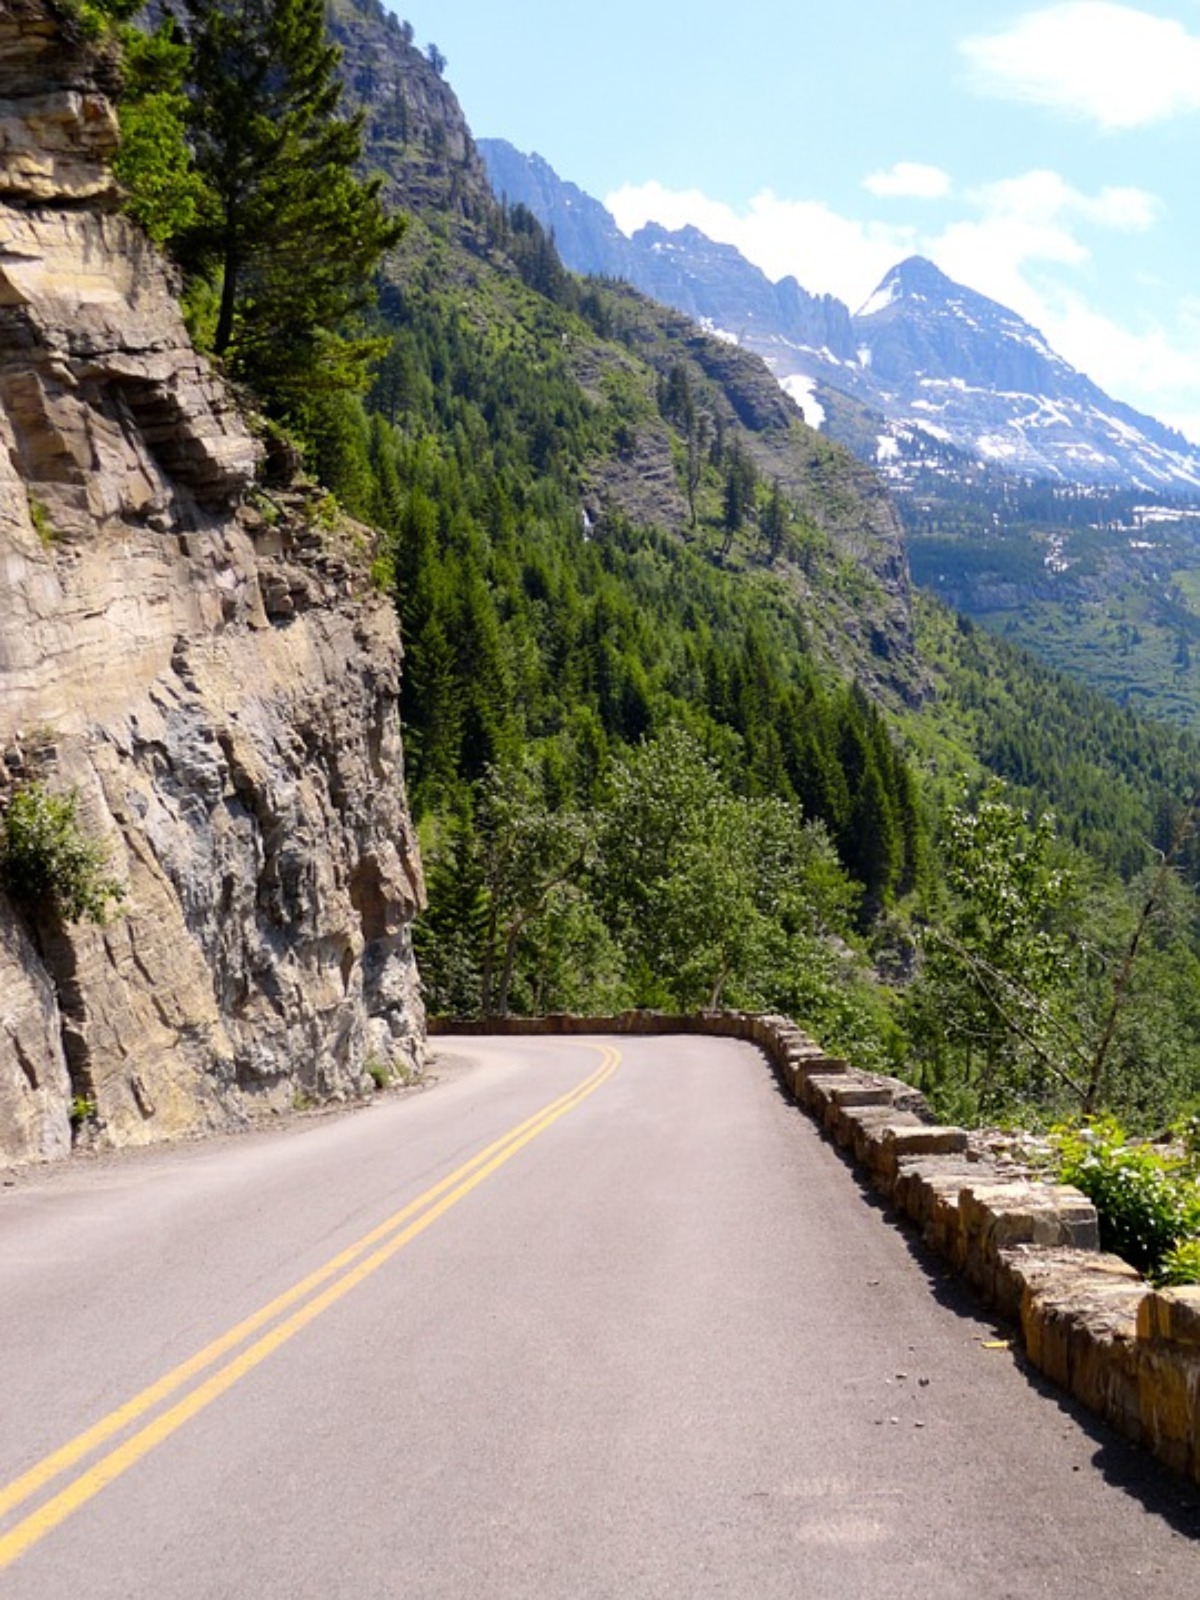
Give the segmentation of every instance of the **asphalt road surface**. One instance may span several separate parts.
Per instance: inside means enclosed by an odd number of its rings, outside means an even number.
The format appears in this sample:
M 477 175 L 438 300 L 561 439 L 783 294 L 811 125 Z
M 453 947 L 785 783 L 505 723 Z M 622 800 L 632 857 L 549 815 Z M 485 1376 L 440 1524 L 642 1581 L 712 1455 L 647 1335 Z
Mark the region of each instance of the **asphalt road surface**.
M 650 1600 L 826 1600 L 1190 1599 L 1200 1595 L 1199 1490 L 1171 1477 L 1027 1375 L 999 1330 L 887 1219 L 777 1087 L 757 1052 L 726 1041 L 438 1041 L 445 1064 L 434 1087 L 278 1131 L 12 1176 L 0 1193 L 0 1594 L 7 1600 Z

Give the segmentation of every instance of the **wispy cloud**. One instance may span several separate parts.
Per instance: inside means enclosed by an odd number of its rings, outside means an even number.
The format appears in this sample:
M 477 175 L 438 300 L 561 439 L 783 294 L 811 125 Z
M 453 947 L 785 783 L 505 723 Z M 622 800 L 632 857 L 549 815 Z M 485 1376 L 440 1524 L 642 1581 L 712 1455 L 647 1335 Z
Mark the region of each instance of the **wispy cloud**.
M 1044 168 L 967 190 L 968 212 L 928 239 L 927 249 L 950 275 L 1028 316 L 1036 298 L 1026 271 L 1037 263 L 1079 268 L 1091 261 L 1091 250 L 1081 234 L 1081 224 L 1122 232 L 1141 232 L 1153 226 L 1160 207 L 1156 197 L 1141 189 L 1107 187 L 1092 195 L 1071 186 L 1059 173 Z
M 881 198 L 905 198 L 935 200 L 947 197 L 953 188 L 950 175 L 938 167 L 920 163 L 901 161 L 886 170 L 872 173 L 863 180 L 863 187 L 869 192 Z
M 1110 131 L 1130 129 L 1200 110 L 1200 38 L 1179 22 L 1107 0 L 1070 0 L 1030 12 L 1005 31 L 966 39 L 959 47 L 972 67 L 977 86 L 985 92 L 1088 118 Z

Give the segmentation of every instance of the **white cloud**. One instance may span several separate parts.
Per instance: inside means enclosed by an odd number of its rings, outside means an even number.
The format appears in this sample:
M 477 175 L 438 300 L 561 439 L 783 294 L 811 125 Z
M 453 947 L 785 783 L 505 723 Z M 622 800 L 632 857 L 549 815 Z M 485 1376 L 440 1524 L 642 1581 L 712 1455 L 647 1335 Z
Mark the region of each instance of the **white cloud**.
M 1052 170 L 1038 169 L 968 191 L 967 199 L 975 215 L 958 219 L 938 234 L 927 239 L 924 247 L 950 276 L 1003 303 L 1034 322 L 1041 303 L 1025 273 L 1035 263 L 1081 268 L 1091 260 L 1091 251 L 1078 234 L 1079 222 L 1123 232 L 1142 232 L 1153 225 L 1159 210 L 1157 198 L 1143 190 L 1107 188 L 1092 196 L 1076 189 Z
M 1023 218 L 1035 225 L 1048 226 L 1066 217 L 1081 218 L 1102 227 L 1124 232 L 1142 232 L 1153 226 L 1160 212 L 1160 203 L 1154 194 L 1138 188 L 1107 186 L 1094 195 L 1089 195 L 1068 183 L 1060 174 L 1048 169 L 1034 169 L 1025 173 L 971 190 L 969 197 L 985 214 L 1000 217 Z
M 1004 32 L 965 39 L 959 47 L 973 67 L 978 86 L 986 92 L 1088 117 L 1107 130 L 1129 129 L 1200 109 L 1200 39 L 1181 24 L 1111 0 L 1069 0 L 1027 14 Z
M 808 292 L 833 294 L 854 305 L 863 302 L 894 263 L 917 248 L 918 234 L 913 227 L 860 221 L 839 214 L 820 201 L 780 199 L 767 189 L 754 197 L 744 211 L 714 200 L 699 191 L 673 191 L 655 182 L 622 188 L 606 197 L 605 204 L 627 236 L 652 219 L 673 230 L 691 223 L 716 241 L 732 244 L 774 280 L 793 274 Z
M 1181 328 L 1172 334 L 1157 325 L 1136 331 L 1122 326 L 1088 306 L 1078 295 L 1064 294 L 1046 308 L 1052 339 L 1064 354 L 1077 349 L 1088 353 L 1087 374 L 1117 398 L 1129 401 L 1130 394 L 1148 391 L 1164 396 L 1164 407 L 1194 406 L 1200 379 L 1200 338 L 1187 339 Z
M 863 187 L 876 196 L 886 198 L 941 199 L 951 192 L 952 181 L 949 175 L 940 168 L 920 163 L 901 161 L 888 170 L 872 173 L 863 180 Z

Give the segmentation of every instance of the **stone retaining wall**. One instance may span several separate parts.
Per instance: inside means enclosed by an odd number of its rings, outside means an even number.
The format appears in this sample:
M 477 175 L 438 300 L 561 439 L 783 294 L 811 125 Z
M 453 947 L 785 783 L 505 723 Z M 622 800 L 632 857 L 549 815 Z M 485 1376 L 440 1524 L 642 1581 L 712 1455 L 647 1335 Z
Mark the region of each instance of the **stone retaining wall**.
M 746 1040 L 763 1049 L 784 1087 L 934 1250 L 965 1276 L 1001 1316 L 1018 1321 L 1030 1363 L 1126 1436 L 1150 1449 L 1171 1468 L 1200 1482 L 1200 1287 L 1156 1292 L 1125 1261 L 1100 1251 L 1096 1210 L 1078 1190 L 1042 1181 L 1026 1167 L 988 1155 L 963 1129 L 934 1125 L 917 1091 L 899 1081 L 857 1071 L 845 1060 L 831 1057 L 786 1018 L 725 1013 L 672 1016 L 648 1011 L 601 1018 L 564 1016 L 495 1019 L 480 1023 L 433 1019 L 429 1034 L 638 1035 L 700 1034 Z

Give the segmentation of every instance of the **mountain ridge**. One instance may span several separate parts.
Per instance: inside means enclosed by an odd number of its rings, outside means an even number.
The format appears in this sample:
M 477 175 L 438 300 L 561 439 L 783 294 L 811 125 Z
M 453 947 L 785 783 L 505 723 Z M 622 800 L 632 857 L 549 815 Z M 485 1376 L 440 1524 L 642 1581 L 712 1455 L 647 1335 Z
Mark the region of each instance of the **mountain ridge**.
M 480 140 L 478 148 L 494 184 L 532 210 L 553 233 L 568 267 L 586 273 L 618 266 L 636 287 L 742 342 L 761 356 L 820 426 L 843 408 L 822 401 L 822 392 L 848 397 L 879 419 L 875 440 L 859 420 L 843 435 L 834 419 L 826 428 L 898 481 L 938 460 L 937 446 L 949 444 L 1012 475 L 1097 486 L 1200 494 L 1200 450 L 1172 428 L 1111 397 L 1052 350 L 1043 336 L 1015 313 L 949 277 L 922 256 L 899 262 L 856 313 L 832 296 L 813 296 L 791 277 L 774 283 L 732 246 L 714 242 L 694 227 L 672 230 L 651 222 L 627 240 L 603 206 L 573 185 L 563 186 L 543 158 L 526 158 L 504 141 Z

